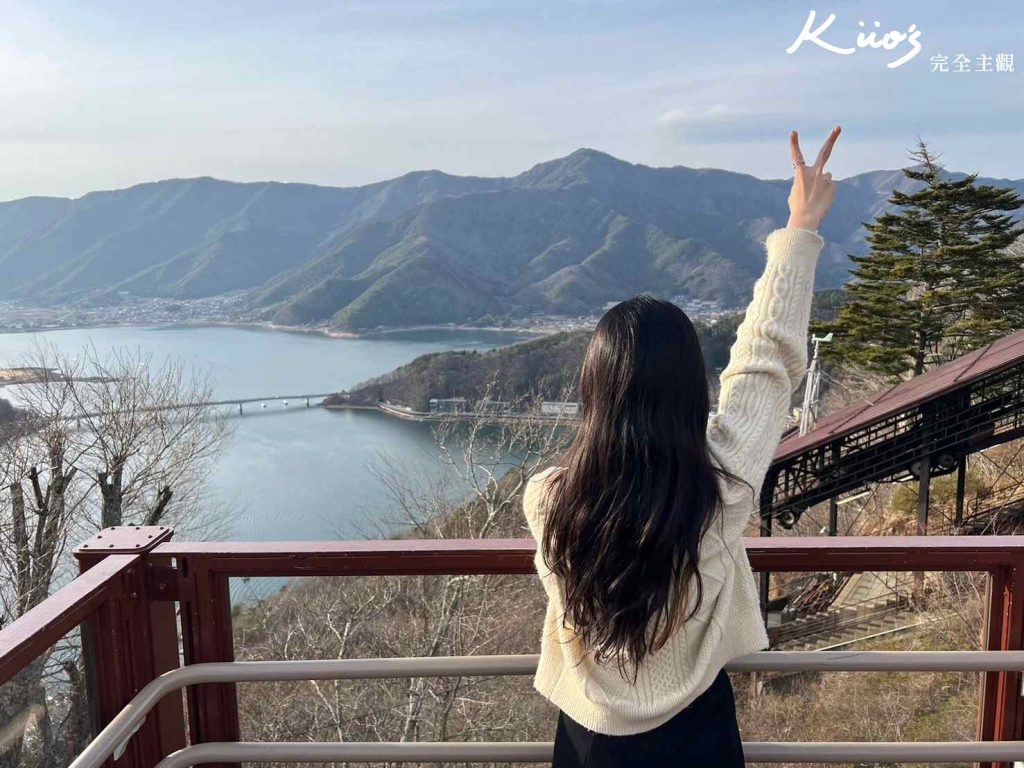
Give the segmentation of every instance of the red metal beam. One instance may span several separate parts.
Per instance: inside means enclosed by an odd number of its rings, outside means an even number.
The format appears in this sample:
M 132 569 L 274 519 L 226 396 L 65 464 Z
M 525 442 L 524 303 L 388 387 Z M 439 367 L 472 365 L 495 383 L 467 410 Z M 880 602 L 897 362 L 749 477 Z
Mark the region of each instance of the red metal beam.
M 976 537 L 954 536 L 832 537 L 799 537 L 748 538 L 747 550 L 753 569 L 780 572 L 839 571 L 856 570 L 917 571 L 987 571 L 1016 564 L 1024 558 L 1024 538 L 1017 536 L 994 536 Z
M 103 604 L 119 592 L 123 573 L 140 561 L 139 555 L 111 555 L 100 562 L 97 566 L 68 584 L 0 631 L 0 684 L 5 683 L 64 636 L 74 630 Z
M 182 643 L 185 665 L 207 662 L 234 661 L 233 629 L 228 575 L 211 569 L 204 558 L 177 555 L 179 585 L 178 589 L 181 609 Z M 209 683 L 188 687 L 186 694 L 189 717 L 189 735 L 192 743 L 236 741 L 240 739 L 236 685 L 232 683 Z M 216 763 L 211 768 L 238 768 L 229 764 Z
M 531 539 L 443 540 L 416 540 L 289 542 L 171 542 L 159 545 L 154 553 L 203 563 L 204 567 L 233 576 L 410 575 L 453 574 L 532 574 L 536 543 Z M 759 571 L 793 572 L 866 570 L 909 571 L 988 571 L 1013 564 L 1024 557 L 1024 539 L 1012 536 L 969 537 L 948 536 L 907 537 L 792 537 L 748 538 L 745 543 L 752 566 Z
M 982 648 L 986 650 L 999 650 L 1002 643 L 1004 622 L 1006 618 L 1005 603 L 1008 569 L 1002 567 L 991 572 L 988 579 L 985 622 L 982 628 Z M 993 671 L 982 674 L 982 690 L 977 722 L 978 739 L 988 741 L 994 739 L 995 725 L 998 715 L 999 681 L 998 674 Z M 985 764 L 985 768 L 991 768 L 991 764 Z
M 161 584 L 153 579 L 151 572 L 144 586 L 148 596 L 149 629 L 153 671 L 155 675 L 180 667 L 182 662 L 179 650 L 179 631 L 176 605 L 172 602 L 163 601 Z M 185 716 L 182 695 L 172 695 L 161 701 L 156 710 L 156 730 L 155 739 L 161 759 L 186 746 Z M 170 559 L 150 555 L 147 559 L 147 570 L 160 569 L 171 569 Z
M 298 576 L 413 575 L 454 574 L 486 574 L 533 573 L 534 541 L 525 539 L 488 539 L 484 540 L 396 540 L 332 542 L 194 542 L 162 544 L 155 553 L 203 563 L 206 568 L 234 576 L 258 576 L 263 575 Z
M 982 646 L 987 650 L 1018 650 L 1024 648 L 1024 563 L 1016 566 L 998 569 L 990 575 L 988 593 L 987 612 Z M 1021 672 L 991 672 L 984 674 L 978 721 L 978 739 L 986 741 L 1001 740 L 1020 740 L 1024 731 L 1024 703 L 1021 698 Z M 981 768 L 993 768 L 1010 764 L 982 763 Z

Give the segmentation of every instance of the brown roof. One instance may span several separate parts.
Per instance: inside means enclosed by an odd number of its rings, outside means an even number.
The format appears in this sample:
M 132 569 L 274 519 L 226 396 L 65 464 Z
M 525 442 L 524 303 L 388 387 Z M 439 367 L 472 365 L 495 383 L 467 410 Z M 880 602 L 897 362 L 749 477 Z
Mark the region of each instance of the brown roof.
M 909 410 L 922 403 L 1024 360 L 1024 330 L 1012 334 L 907 381 L 896 384 L 892 388 L 867 396 L 864 400 L 820 419 L 815 428 L 802 436 L 795 432 L 781 442 L 775 456 L 775 461 L 786 459 L 839 437 L 871 425 L 893 415 Z

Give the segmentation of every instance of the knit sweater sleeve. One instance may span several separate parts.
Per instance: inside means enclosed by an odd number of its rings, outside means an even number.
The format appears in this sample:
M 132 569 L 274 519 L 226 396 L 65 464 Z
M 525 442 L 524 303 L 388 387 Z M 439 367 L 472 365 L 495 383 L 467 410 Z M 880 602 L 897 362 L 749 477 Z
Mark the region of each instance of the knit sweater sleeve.
M 523 507 L 527 523 L 531 533 L 539 543 L 543 537 L 545 506 L 545 494 L 549 491 L 548 480 L 560 469 L 556 467 L 550 467 L 530 477 L 524 490 L 523 499 Z
M 816 261 L 825 241 L 815 233 L 800 229 L 779 229 L 766 238 L 767 262 L 763 274 L 755 286 L 752 300 L 739 327 L 727 366 L 722 373 L 717 413 L 708 422 L 708 443 L 714 455 L 724 468 L 752 486 L 756 505 L 762 483 L 783 431 L 792 396 L 804 376 L 807 362 L 807 337 Z M 730 507 L 725 506 L 726 524 L 737 535 L 741 534 L 749 519 L 749 506 Z M 742 489 L 749 499 L 750 489 Z

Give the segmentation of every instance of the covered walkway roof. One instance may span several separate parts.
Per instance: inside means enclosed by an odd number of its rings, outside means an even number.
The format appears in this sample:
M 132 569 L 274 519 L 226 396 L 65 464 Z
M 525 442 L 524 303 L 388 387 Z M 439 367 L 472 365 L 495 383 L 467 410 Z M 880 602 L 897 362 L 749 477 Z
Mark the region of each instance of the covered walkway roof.
M 864 400 L 825 417 L 807 435 L 792 434 L 782 440 L 762 490 L 761 511 L 764 517 L 798 518 L 802 511 L 812 505 L 858 489 L 871 482 L 919 474 L 922 459 L 929 456 L 929 475 L 951 472 L 965 455 L 1024 435 L 1024 331 L 1020 331 L 886 390 L 865 396 Z

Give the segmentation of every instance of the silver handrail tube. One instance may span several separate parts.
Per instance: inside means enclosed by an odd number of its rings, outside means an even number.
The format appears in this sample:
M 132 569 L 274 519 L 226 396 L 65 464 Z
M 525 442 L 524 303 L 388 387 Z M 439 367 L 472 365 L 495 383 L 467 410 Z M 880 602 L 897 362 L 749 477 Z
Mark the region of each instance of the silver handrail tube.
M 194 664 L 171 670 L 151 681 L 123 708 L 71 764 L 71 768 L 99 768 L 111 755 L 123 748 L 161 698 L 188 686 L 206 683 L 258 682 L 297 680 L 343 680 L 433 677 L 528 675 L 536 670 L 538 655 L 493 655 L 485 656 L 229 662 Z M 755 653 L 735 659 L 725 667 L 731 672 L 882 671 L 947 672 L 1024 671 L 1024 651 L 776 651 Z M 1006 760 L 1010 757 L 984 757 L 982 750 L 1014 744 L 1010 742 L 939 743 L 951 750 L 949 762 L 968 760 Z M 551 745 L 522 743 L 508 745 L 494 744 L 498 752 L 482 758 L 454 757 L 443 759 L 501 761 L 505 749 L 527 750 L 506 761 L 532 761 L 521 754 L 539 754 Z M 770 757 L 775 746 L 792 750 L 809 749 L 827 744 L 767 744 L 745 746 L 769 756 L 755 758 L 762 762 L 799 761 L 794 757 Z M 325 755 L 333 748 L 364 748 L 354 743 L 317 745 L 305 742 L 299 745 L 261 743 L 258 748 L 267 752 L 312 747 L 322 748 Z M 200 749 L 257 748 L 240 744 L 198 744 L 174 754 L 201 757 Z M 856 749 L 916 747 L 920 744 L 855 744 Z M 483 743 L 452 743 L 440 745 L 457 749 L 480 749 L 490 746 Z M 260 762 L 248 752 L 245 757 L 216 757 L 213 761 Z M 422 744 L 378 744 L 365 746 L 409 749 L 430 746 Z M 851 757 L 836 761 L 889 761 L 871 752 L 872 757 Z M 166 762 L 185 758 L 170 756 L 159 765 L 163 768 L 201 763 Z M 325 760 L 361 760 L 332 753 Z M 382 757 L 373 750 L 373 760 L 392 760 L 398 757 Z M 828 762 L 825 758 L 814 756 L 802 760 Z M 317 760 L 307 753 L 295 760 Z M 432 761 L 430 757 L 409 758 L 413 761 Z M 837 755 L 848 747 L 836 743 Z M 1014 759 L 1024 758 L 1024 750 L 1018 750 Z M 280 756 L 268 759 L 286 761 L 291 758 Z M 929 756 L 920 761 L 944 761 Z M 966 754 L 961 747 L 976 749 Z M 538 761 L 551 759 L 549 753 Z

